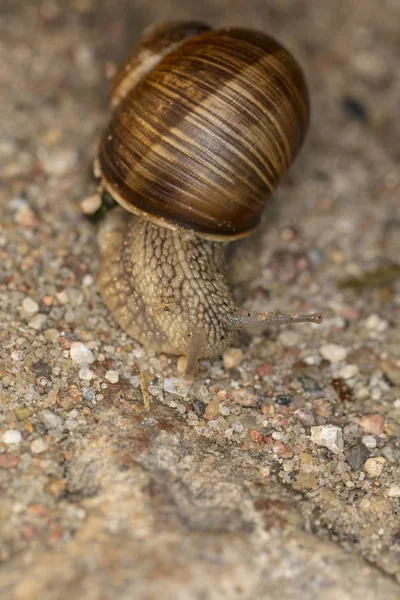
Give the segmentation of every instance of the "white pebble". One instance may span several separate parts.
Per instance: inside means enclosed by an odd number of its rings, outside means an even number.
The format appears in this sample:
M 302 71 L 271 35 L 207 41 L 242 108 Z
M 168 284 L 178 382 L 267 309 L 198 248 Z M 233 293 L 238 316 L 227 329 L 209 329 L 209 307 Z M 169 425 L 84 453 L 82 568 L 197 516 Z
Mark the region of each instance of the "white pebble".
M 325 344 L 320 348 L 320 352 L 323 358 L 327 360 L 332 363 L 336 363 L 341 361 L 345 359 L 347 355 L 347 349 L 342 346 L 334 344 Z
M 87 274 L 83 277 L 82 281 L 82 285 L 85 287 L 89 287 L 93 284 L 94 280 L 92 275 L 88 274 Z
M 239 366 L 242 361 L 243 357 L 243 351 L 239 348 L 230 348 L 223 353 L 223 359 L 224 369 L 228 370 Z
M 80 369 L 79 374 L 79 378 L 85 381 L 90 381 L 93 377 L 93 373 L 86 365 Z
M 95 359 L 93 352 L 84 344 L 80 342 L 73 342 L 70 348 L 70 356 L 73 361 L 79 364 L 92 364 Z
M 48 174 L 58 176 L 64 175 L 76 165 L 77 155 L 76 151 L 65 148 L 58 150 L 53 150 L 46 153 L 43 152 L 41 157 L 41 165 Z
M 356 391 L 355 395 L 357 399 L 362 401 L 367 399 L 370 395 L 369 389 L 367 387 L 363 386 Z
M 68 305 L 74 307 L 81 305 L 84 299 L 83 293 L 79 290 L 74 288 L 69 288 L 65 290 L 68 298 Z
M 36 330 L 41 330 L 44 325 L 48 317 L 44 314 L 39 314 L 41 313 L 37 314 L 29 321 L 28 326 Z
M 232 430 L 235 432 L 240 433 L 244 431 L 244 427 L 242 423 L 239 421 L 234 421 L 231 425 Z
M 105 377 L 110 383 L 114 384 L 118 383 L 119 379 L 119 375 L 117 371 L 113 370 L 108 370 L 105 375 Z
M 2 440 L 6 445 L 18 444 L 21 442 L 22 438 L 20 431 L 14 430 L 8 430 L 3 434 L 2 439 Z
M 294 330 L 286 329 L 279 334 L 279 341 L 283 346 L 288 347 L 293 347 L 297 345 L 301 342 L 301 337 L 299 333 Z
M 400 398 L 397 398 L 394 402 L 394 407 L 396 408 L 400 408 Z
M 274 431 L 271 436 L 273 438 L 271 439 L 282 441 L 287 441 L 287 436 L 282 432 Z
M 380 317 L 380 316 L 375 313 L 371 315 L 366 319 L 365 324 L 366 328 L 372 332 L 376 332 L 380 333 L 386 330 L 388 325 L 388 322 Z
M 24 354 L 21 352 L 19 352 L 15 350 L 11 353 L 11 356 L 12 360 L 16 362 L 18 361 L 22 361 L 24 357 Z
M 378 477 L 382 472 L 387 462 L 385 458 L 381 456 L 376 457 L 367 459 L 364 465 L 364 469 L 367 474 L 371 477 Z
M 59 303 L 63 305 L 69 304 L 68 303 L 69 299 L 67 293 L 64 289 L 56 294 L 56 297 Z
M 376 447 L 377 443 L 375 438 L 371 435 L 366 435 L 362 437 L 362 442 L 366 447 L 370 449 L 374 449 Z
M 371 392 L 371 399 L 375 401 L 380 400 L 382 394 L 381 390 L 377 387 L 374 387 Z
M 359 372 L 359 367 L 356 365 L 346 365 L 340 369 L 338 374 L 341 379 L 347 380 L 352 378 L 356 376 Z
M 189 392 L 191 386 L 191 382 L 185 379 L 181 378 L 166 378 L 163 385 L 164 391 L 181 397 L 186 398 Z
M 37 302 L 31 298 L 29 297 L 28 297 L 23 300 L 22 305 L 23 310 L 27 316 L 32 316 L 36 314 L 39 310 L 39 306 Z
M 55 429 L 62 426 L 64 421 L 62 417 L 61 417 L 55 413 L 47 409 L 41 411 L 39 415 L 41 419 L 41 421 L 45 424 L 48 429 Z
M 42 438 L 38 438 L 34 440 L 33 440 L 30 446 L 33 454 L 40 454 L 47 450 L 48 449 L 48 445 L 44 439 Z
M 389 488 L 387 493 L 388 497 L 397 498 L 399 498 L 400 496 L 400 485 L 393 484 L 390 488 Z
M 344 445 L 341 428 L 333 425 L 327 425 L 323 426 L 319 426 L 311 427 L 311 440 L 316 444 L 327 448 L 334 453 L 337 454 L 343 451 Z
M 89 215 L 93 215 L 101 206 L 101 199 L 99 194 L 96 194 L 89 197 L 88 197 L 81 201 L 81 209 L 84 214 Z

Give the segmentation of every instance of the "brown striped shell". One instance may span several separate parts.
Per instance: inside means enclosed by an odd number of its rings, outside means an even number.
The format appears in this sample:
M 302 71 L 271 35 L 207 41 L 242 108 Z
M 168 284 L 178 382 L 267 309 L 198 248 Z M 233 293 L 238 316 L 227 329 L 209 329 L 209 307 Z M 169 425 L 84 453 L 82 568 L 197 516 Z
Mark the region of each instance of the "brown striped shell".
M 131 89 L 136 86 L 145 75 L 154 66 L 167 54 L 183 43 L 186 39 L 210 30 L 210 27 L 202 23 L 194 21 L 188 22 L 161 22 L 146 28 L 140 39 L 119 69 L 114 78 L 110 98 L 110 106 L 113 111 Z
M 161 25 L 147 33 L 117 76 L 113 89 L 114 109 L 110 123 L 101 141 L 98 163 L 104 188 L 126 209 L 164 226 L 189 228 L 206 237 L 228 239 L 246 235 L 257 225 L 267 199 L 273 192 L 300 149 L 308 124 L 309 109 L 307 89 L 301 69 L 290 54 L 274 39 L 261 33 L 239 28 L 211 30 L 199 23 Z

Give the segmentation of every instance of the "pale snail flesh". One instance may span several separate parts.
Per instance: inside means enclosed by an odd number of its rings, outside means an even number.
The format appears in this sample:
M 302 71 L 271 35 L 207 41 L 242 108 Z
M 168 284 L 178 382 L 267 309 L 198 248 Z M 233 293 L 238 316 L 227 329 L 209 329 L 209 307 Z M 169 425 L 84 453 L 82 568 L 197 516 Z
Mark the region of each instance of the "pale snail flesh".
M 101 181 L 101 192 L 111 195 L 123 208 L 112 213 L 99 234 L 101 266 L 98 284 L 105 303 L 123 329 L 149 349 L 187 357 L 186 375 L 191 376 L 196 372 L 198 358 L 219 356 L 232 342 L 236 330 L 257 323 L 321 322 L 321 315 L 258 314 L 236 307 L 224 275 L 224 242 L 248 235 L 258 223 L 267 197 L 272 193 L 299 150 L 308 124 L 308 93 L 301 70 L 288 52 L 275 40 L 260 33 L 242 29 L 212 30 L 200 23 L 165 23 L 147 30 L 115 78 L 111 100 L 112 113 L 109 125 L 102 139 L 94 170 Z

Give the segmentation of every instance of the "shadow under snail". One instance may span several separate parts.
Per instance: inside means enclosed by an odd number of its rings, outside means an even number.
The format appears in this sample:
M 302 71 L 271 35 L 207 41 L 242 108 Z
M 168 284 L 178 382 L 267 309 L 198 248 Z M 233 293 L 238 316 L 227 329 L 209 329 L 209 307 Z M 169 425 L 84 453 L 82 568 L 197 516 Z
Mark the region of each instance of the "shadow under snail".
M 100 179 L 99 194 L 108 194 L 124 208 L 110 214 L 99 235 L 101 266 L 98 283 L 102 297 L 118 323 L 128 334 L 149 349 L 186 357 L 186 376 L 195 375 L 199 358 L 219 356 L 231 344 L 236 330 L 257 323 L 278 324 L 300 322 L 321 323 L 321 314 L 308 315 L 250 312 L 235 305 L 224 275 L 224 250 L 228 241 L 247 236 L 259 222 L 266 200 L 273 192 L 299 150 L 307 128 L 309 115 L 308 92 L 301 69 L 290 54 L 274 39 L 262 33 L 240 28 L 212 29 L 198 22 L 174 22 L 159 24 L 147 29 L 115 77 L 111 97 L 111 119 L 101 141 L 94 174 Z

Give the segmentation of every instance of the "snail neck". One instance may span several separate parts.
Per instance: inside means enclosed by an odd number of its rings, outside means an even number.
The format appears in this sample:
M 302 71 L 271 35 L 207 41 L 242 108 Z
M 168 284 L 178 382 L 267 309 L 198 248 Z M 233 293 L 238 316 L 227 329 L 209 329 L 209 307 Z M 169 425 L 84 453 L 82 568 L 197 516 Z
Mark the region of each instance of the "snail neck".
M 181 229 L 172 230 L 142 219 L 128 216 L 122 209 L 110 213 L 99 234 L 99 242 L 102 258 L 99 282 L 99 288 L 105 302 L 122 328 L 145 346 L 155 351 L 187 356 L 189 362 L 197 363 L 198 357 L 211 357 L 221 354 L 231 343 L 234 335 L 228 318 L 236 309 L 224 275 L 224 244 L 199 237 L 192 232 Z
M 99 242 L 102 260 L 98 284 L 105 303 L 111 311 L 119 324 L 126 332 L 145 346 L 155 351 L 183 355 L 187 358 L 187 373 L 194 374 L 199 357 L 219 356 L 232 342 L 235 330 L 255 324 L 280 324 L 300 322 L 321 323 L 321 315 L 309 315 L 270 313 L 259 314 L 239 308 L 235 305 L 225 278 L 223 261 L 224 245 L 218 242 L 207 240 L 185 230 L 172 230 L 138 218 L 129 216 L 122 210 L 117 210 L 109 215 L 99 234 Z

